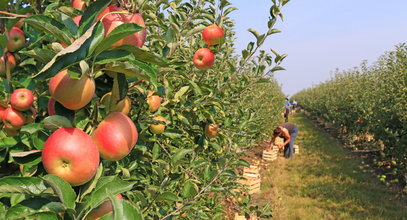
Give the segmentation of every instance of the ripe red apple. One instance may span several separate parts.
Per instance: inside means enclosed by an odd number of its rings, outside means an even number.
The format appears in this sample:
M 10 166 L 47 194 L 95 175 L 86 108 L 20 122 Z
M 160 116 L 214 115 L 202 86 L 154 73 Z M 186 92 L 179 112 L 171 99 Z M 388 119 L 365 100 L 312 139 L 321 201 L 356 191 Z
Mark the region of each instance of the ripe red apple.
M 82 185 L 92 179 L 98 169 L 99 161 L 99 153 L 97 148 L 91 137 L 80 129 L 64 127 L 66 128 L 60 128 L 50 135 L 46 141 L 42 153 L 42 162 L 46 171 L 50 174 L 58 176 L 74 186 Z
M 25 124 L 26 120 L 26 119 L 22 113 L 16 110 L 11 107 L 8 107 L 3 113 L 3 122 L 5 126 L 5 128 L 14 130 L 18 130 L 19 129 Z
M 158 110 L 161 104 L 161 97 L 157 95 L 151 95 L 155 92 L 149 91 L 148 94 L 147 99 L 147 103 L 149 106 L 149 111 L 152 113 Z
M 206 137 L 211 138 L 211 137 L 215 137 L 217 134 L 217 132 L 219 128 L 219 126 L 215 124 L 207 124 L 205 127 L 205 133 Z
M 111 200 L 106 200 L 99 206 L 95 209 L 90 212 L 86 217 L 85 220 L 97 220 L 104 216 L 105 215 L 110 213 L 113 212 L 113 206 Z M 122 194 L 118 194 L 117 193 L 116 198 L 123 200 L 125 199 L 120 195 Z
M 47 108 L 48 114 L 49 116 L 56 115 L 55 106 L 55 101 L 56 103 L 55 98 L 54 100 L 51 96 L 50 99 L 49 99 Z
M 142 47 L 146 39 L 146 33 L 145 24 L 143 19 L 141 15 L 137 13 L 133 14 L 111 14 L 106 15 L 107 13 L 117 11 L 126 12 L 128 13 L 128 11 L 120 8 L 115 5 L 111 5 L 104 10 L 98 17 L 97 20 L 101 20 L 104 15 L 102 22 L 104 27 L 105 33 L 105 37 L 111 32 L 118 26 L 124 23 L 134 23 L 144 28 L 144 29 L 131 35 L 124 38 L 114 43 L 111 47 L 116 47 L 127 44 L 129 45 L 133 45 L 137 47 Z
M 24 33 L 20 28 L 16 27 L 12 27 L 11 31 L 8 34 L 8 43 L 7 45 L 8 51 L 13 52 L 14 52 L 20 49 L 24 46 L 26 40 L 25 37 Z
M 85 0 L 72 0 L 71 2 L 71 6 L 76 9 L 83 10 L 87 9 L 86 8 Z
M 207 48 L 201 48 L 196 51 L 193 58 L 193 62 L 196 67 L 201 70 L 206 70 L 210 69 L 213 65 L 214 63 L 215 57 L 212 51 Z
M 129 114 L 131 107 L 131 100 L 126 95 L 125 99 L 122 100 L 117 103 L 114 107 L 110 109 L 110 112 L 121 112 L 127 115 Z M 101 104 L 105 105 L 106 106 L 110 105 L 110 101 L 112 93 L 113 92 L 109 92 L 102 96 L 101 101 L 100 99 Z
M 137 142 L 138 136 L 137 128 L 131 119 L 126 115 L 120 112 L 112 112 L 99 124 L 92 134 L 92 137 L 98 148 L 102 158 L 111 161 L 116 161 L 121 159 L 128 155 Z
M 77 26 L 79 26 L 80 21 L 82 17 L 82 15 L 78 15 L 78 16 L 72 18 L 72 19 Z
M 216 45 L 220 43 L 222 38 L 224 37 L 224 33 L 221 27 L 217 26 L 216 24 L 212 24 L 205 28 L 202 33 L 202 36 L 205 43 L 210 46 L 212 45 Z
M 71 78 L 66 69 L 60 72 L 55 76 L 50 79 L 49 86 L 50 93 L 53 98 L 64 106 L 65 108 L 73 110 L 77 110 L 87 105 L 91 100 L 94 94 L 95 90 L 95 81 L 86 74 L 82 74 L 81 79 L 75 79 Z
M 163 124 L 149 124 L 149 127 L 152 133 L 156 134 L 160 134 L 164 131 L 166 126 Z M 167 122 L 165 118 L 161 116 L 157 115 L 159 116 L 154 116 L 152 119 L 152 120 L 161 121 L 165 123 Z
M 34 95 L 31 90 L 25 88 L 21 88 L 13 91 L 13 92 L 10 99 L 10 103 L 13 108 L 19 111 L 24 111 L 28 110 L 32 106 L 34 99 Z
M 16 65 L 16 61 L 14 56 L 10 53 L 7 53 L 7 64 L 5 63 L 5 59 L 3 55 L 0 59 L 0 76 L 5 75 L 6 75 L 7 69 L 10 69 L 10 72 L 12 72 Z

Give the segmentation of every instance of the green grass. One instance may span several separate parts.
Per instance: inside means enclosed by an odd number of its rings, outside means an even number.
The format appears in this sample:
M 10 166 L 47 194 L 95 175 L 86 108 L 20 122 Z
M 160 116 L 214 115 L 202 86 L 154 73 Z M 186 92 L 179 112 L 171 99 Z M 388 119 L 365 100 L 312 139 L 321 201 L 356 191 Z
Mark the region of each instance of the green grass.
M 295 143 L 300 146 L 300 154 L 288 160 L 281 157 L 271 163 L 268 170 L 264 172 L 262 183 L 262 192 L 254 196 L 256 204 L 262 205 L 269 201 L 272 205 L 274 219 L 387 219 L 407 219 L 407 203 L 398 199 L 370 173 L 363 173 L 358 168 L 359 160 L 343 149 L 339 142 L 318 128 L 301 114 L 297 112 L 296 116 L 291 116 L 290 121 L 298 125 L 299 133 Z

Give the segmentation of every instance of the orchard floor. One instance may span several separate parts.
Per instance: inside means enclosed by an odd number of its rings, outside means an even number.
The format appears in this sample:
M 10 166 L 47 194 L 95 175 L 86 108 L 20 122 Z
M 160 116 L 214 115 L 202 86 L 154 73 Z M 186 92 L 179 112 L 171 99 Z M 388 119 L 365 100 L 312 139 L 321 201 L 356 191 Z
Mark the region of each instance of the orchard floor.
M 299 128 L 299 134 L 295 143 L 300 146 L 299 154 L 288 160 L 282 157 L 270 163 L 267 170 L 263 172 L 261 191 L 253 196 L 255 204 L 262 205 L 270 202 L 274 219 L 308 219 L 312 220 L 329 219 L 407 219 L 407 204 L 406 199 L 395 198 L 394 194 L 371 173 L 363 173 L 358 168 L 360 161 L 345 150 L 337 140 L 331 137 L 321 129 L 315 126 L 313 122 L 300 113 L 290 117 L 290 122 L 297 124 Z

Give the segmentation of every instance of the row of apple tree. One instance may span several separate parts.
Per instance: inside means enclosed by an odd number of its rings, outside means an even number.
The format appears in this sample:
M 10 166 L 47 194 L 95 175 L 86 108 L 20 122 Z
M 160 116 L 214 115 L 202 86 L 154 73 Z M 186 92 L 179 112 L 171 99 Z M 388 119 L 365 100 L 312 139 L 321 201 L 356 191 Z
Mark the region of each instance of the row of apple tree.
M 49 1 L 12 0 L 2 3 L 0 29 L 0 47 L 2 51 L 0 62 L 0 219 L 7 219 L 147 219 L 169 219 L 173 218 L 202 219 L 216 219 L 239 212 L 269 218 L 269 207 L 250 206 L 251 196 L 244 192 L 244 187 L 237 182 L 241 168 L 250 165 L 238 156 L 257 144 L 258 140 L 266 138 L 281 118 L 280 112 L 284 97 L 272 73 L 283 69 L 280 65 L 286 56 L 274 50 L 265 51 L 262 47 L 266 39 L 279 32 L 273 25 L 284 18 L 280 10 L 289 0 L 271 1 L 267 33 L 260 33 L 250 28 L 253 39 L 242 52 L 236 52 L 234 48 L 234 23 L 229 16 L 236 8 L 227 0 L 156 1 L 66 0 Z
M 364 62 L 359 67 L 339 72 L 331 79 L 318 85 L 300 92 L 293 97 L 299 101 L 301 107 L 329 123 L 355 141 L 363 139 L 374 143 L 364 146 L 368 150 L 379 151 L 378 157 L 374 160 L 384 173 L 384 178 L 394 182 L 405 181 L 403 177 L 407 172 L 407 94 L 407 75 L 406 71 L 407 55 L 407 45 L 403 43 L 396 46 L 394 50 L 384 53 L 376 62 L 369 66 Z M 357 145 L 358 149 L 364 147 Z

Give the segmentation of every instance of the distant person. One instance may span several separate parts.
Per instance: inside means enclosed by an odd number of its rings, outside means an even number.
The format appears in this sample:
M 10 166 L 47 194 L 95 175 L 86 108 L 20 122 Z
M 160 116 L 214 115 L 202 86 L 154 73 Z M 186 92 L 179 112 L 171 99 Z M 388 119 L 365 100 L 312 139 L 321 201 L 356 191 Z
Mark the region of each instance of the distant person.
M 292 103 L 290 103 L 288 98 L 286 98 L 285 101 L 286 101 L 284 105 L 284 114 L 285 122 L 288 122 L 288 118 L 290 110 L 291 104 Z
M 274 129 L 273 136 L 270 142 L 270 146 L 268 150 L 270 151 L 275 143 L 276 138 L 278 137 L 283 138 L 284 141 L 283 144 L 277 144 L 277 147 L 281 150 L 279 151 L 284 150 L 284 157 L 286 158 L 290 158 L 293 156 L 294 152 L 294 142 L 296 137 L 298 133 L 298 128 L 295 124 L 287 122 L 281 124 Z
M 297 104 L 298 104 L 296 100 L 294 99 L 292 103 L 292 107 L 293 113 L 295 113 L 297 108 Z

